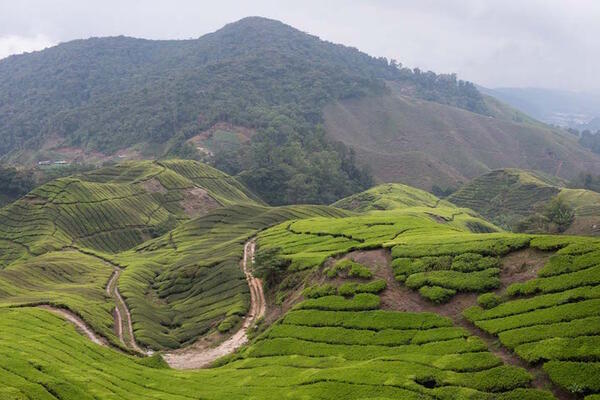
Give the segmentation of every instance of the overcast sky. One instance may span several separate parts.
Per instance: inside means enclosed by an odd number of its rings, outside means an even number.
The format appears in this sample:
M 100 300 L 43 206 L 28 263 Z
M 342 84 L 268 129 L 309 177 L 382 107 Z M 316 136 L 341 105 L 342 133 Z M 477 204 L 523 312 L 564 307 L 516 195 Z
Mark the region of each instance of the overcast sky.
M 577 91 L 600 91 L 600 0 L 363 0 L 334 1 L 322 0 L 284 1 L 256 0 L 249 1 L 155 0 L 0 0 L 0 58 L 13 54 L 40 49 L 69 40 L 94 36 L 124 35 L 154 39 L 195 38 L 246 16 L 258 15 L 277 19 L 327 40 L 356 47 L 372 55 L 393 58 L 407 66 L 440 72 L 457 72 L 460 77 L 490 87 L 506 86 L 559 88 Z

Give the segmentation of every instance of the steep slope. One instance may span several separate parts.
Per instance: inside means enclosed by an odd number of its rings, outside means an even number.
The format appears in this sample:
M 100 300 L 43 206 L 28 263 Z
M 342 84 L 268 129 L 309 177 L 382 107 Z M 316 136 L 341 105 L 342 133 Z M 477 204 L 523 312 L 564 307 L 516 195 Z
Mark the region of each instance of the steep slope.
M 462 207 L 468 207 L 478 212 L 499 225 L 514 229 L 518 228 L 519 223 L 525 223 L 528 218 L 532 226 L 524 225 L 522 228 L 544 231 L 544 225 L 538 225 L 531 219 L 544 212 L 547 203 L 554 198 L 558 198 L 574 210 L 575 219 L 566 232 L 572 234 L 600 234 L 600 194 L 589 190 L 564 188 L 565 182 L 536 172 L 511 169 L 504 169 L 490 172 L 474 179 L 449 197 L 448 200 Z
M 340 141 L 355 150 L 359 161 L 369 166 L 378 180 L 390 182 L 401 181 L 413 186 L 429 190 L 435 185 L 443 189 L 456 188 L 462 183 L 490 170 L 505 167 L 514 167 L 539 170 L 571 179 L 584 170 L 600 172 L 600 158 L 578 144 L 575 137 L 559 130 L 525 120 L 521 122 L 514 121 L 503 111 L 497 112 L 495 117 L 482 115 L 435 103 L 409 98 L 396 91 L 392 94 L 340 101 L 325 107 L 325 125 L 327 133 L 332 139 Z

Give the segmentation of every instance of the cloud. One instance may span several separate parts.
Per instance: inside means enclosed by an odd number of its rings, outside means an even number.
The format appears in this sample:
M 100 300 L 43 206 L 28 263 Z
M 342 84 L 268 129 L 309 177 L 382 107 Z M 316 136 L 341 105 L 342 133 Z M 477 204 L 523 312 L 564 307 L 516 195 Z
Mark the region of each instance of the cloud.
M 40 50 L 56 44 L 42 34 L 37 35 L 32 37 L 26 37 L 15 35 L 10 35 L 0 36 L 0 59 L 4 58 L 10 55 Z
M 300 29 L 331 41 L 356 47 L 372 55 L 394 58 L 406 65 L 443 73 L 456 72 L 461 77 L 490 87 L 507 86 L 532 86 L 582 90 L 600 89 L 600 40 L 600 0 L 310 0 L 299 2 L 268 0 L 221 0 L 217 2 L 206 0 L 52 0 L 20 0 L 16 1 L 0 1 L 0 38 L 14 37 L 33 41 L 60 42 L 93 36 L 124 35 L 154 39 L 169 39 L 198 37 L 246 16 L 257 15 L 278 19 Z M 36 47 L 14 46 L 16 52 Z M 6 45 L 0 48 L 0 57 L 7 54 Z

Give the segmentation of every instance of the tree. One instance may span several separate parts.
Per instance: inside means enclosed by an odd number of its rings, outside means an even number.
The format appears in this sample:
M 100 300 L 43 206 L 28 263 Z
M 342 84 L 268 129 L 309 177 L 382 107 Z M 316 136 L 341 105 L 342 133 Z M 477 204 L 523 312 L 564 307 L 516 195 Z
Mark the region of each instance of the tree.
M 558 197 L 554 197 L 546 206 L 544 212 L 544 216 L 547 217 L 550 222 L 556 226 L 558 232 L 563 232 L 570 226 L 574 219 L 575 214 L 572 208 L 561 199 Z

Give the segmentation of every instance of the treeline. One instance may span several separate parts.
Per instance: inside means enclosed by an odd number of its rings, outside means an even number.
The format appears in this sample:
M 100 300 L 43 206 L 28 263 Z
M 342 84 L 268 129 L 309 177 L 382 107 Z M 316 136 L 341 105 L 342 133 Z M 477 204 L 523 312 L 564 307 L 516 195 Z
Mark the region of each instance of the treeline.
M 32 190 L 35 185 L 35 181 L 33 173 L 31 170 L 19 170 L 14 167 L 0 165 L 0 206 L 1 206 L 18 198 Z

